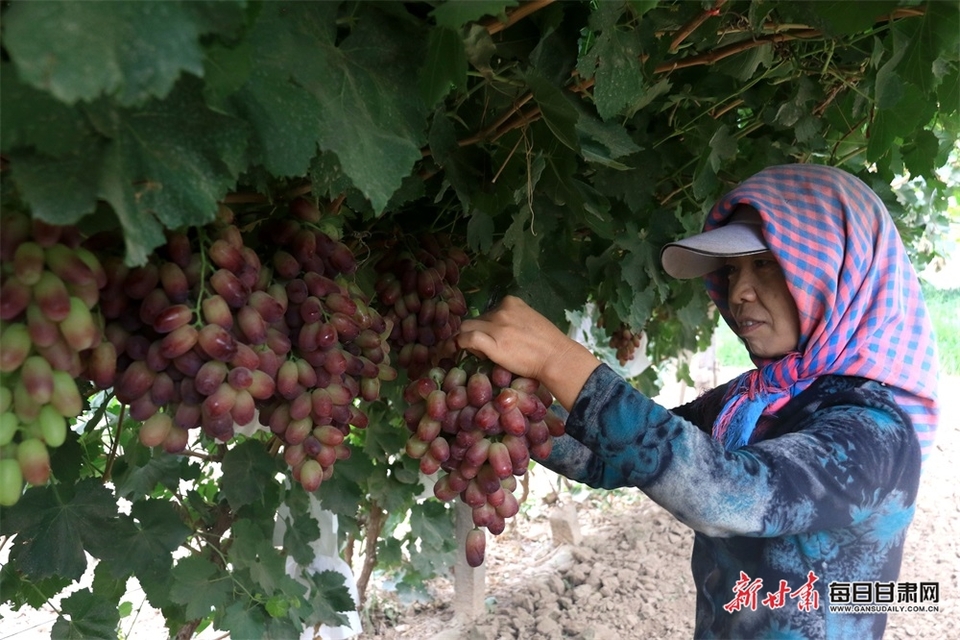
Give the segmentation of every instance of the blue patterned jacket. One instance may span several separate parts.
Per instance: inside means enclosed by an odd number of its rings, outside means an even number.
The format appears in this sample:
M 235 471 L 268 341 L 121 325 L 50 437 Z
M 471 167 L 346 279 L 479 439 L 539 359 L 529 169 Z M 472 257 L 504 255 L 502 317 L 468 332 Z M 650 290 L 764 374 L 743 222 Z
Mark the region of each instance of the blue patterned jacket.
M 886 624 L 886 613 L 841 614 L 829 612 L 830 583 L 895 583 L 899 573 L 905 535 L 914 513 L 921 463 L 919 443 L 908 416 L 899 409 L 885 386 L 866 379 L 825 375 L 783 407 L 760 440 L 736 451 L 726 451 L 708 433 L 721 408 L 722 386 L 670 412 L 640 393 L 605 365 L 591 374 L 566 420 L 566 435 L 556 439 L 551 454 L 540 463 L 570 478 L 598 488 L 637 487 L 696 532 L 691 564 L 697 599 L 695 634 L 696 638 L 881 638 Z

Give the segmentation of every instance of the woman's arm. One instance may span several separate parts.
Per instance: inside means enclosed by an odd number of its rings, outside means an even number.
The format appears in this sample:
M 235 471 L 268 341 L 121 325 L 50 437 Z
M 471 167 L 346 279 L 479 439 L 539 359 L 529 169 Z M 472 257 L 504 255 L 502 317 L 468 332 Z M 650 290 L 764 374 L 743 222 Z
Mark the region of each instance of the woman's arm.
M 605 467 L 604 462 L 589 449 L 573 437 L 565 435 L 553 438 L 553 448 L 546 458 L 534 458 L 538 463 L 573 480 L 586 483 L 587 478 L 601 478 L 604 488 L 617 488 L 629 484 L 628 480 L 616 474 L 614 470 Z M 675 415 L 693 424 L 706 433 L 711 433 L 710 427 L 719 411 L 722 397 L 726 388 L 725 384 L 708 391 L 691 401 L 669 410 Z M 566 421 L 569 414 L 565 409 L 556 404 L 550 409 Z M 638 421 L 643 420 L 644 416 L 637 416 Z
M 709 435 L 640 394 L 607 367 L 600 367 L 589 377 L 566 422 L 568 435 L 594 454 L 594 459 L 581 463 L 579 480 L 596 487 L 637 486 L 690 527 L 713 536 L 778 536 L 847 526 L 863 518 L 892 491 L 903 492 L 901 504 L 906 514 L 914 501 L 919 473 L 919 446 L 912 426 L 878 400 L 875 406 L 839 405 L 820 409 L 801 430 L 734 451 L 726 451 Z

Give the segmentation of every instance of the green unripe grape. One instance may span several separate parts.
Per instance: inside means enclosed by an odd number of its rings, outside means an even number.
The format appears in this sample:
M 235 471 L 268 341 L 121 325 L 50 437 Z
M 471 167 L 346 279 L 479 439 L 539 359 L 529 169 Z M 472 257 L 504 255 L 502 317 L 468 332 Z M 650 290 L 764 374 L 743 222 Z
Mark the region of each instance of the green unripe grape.
M 13 399 L 12 393 L 10 389 L 4 386 L 0 388 L 0 413 L 4 413 L 8 411 L 12 405 Z
M 17 503 L 21 495 L 23 487 L 23 477 L 17 459 L 8 458 L 6 459 L 0 459 L 0 505 L 5 506 L 11 506 Z
M 167 413 L 156 413 L 145 421 L 141 427 L 139 434 L 139 438 L 142 444 L 149 447 L 159 446 L 164 443 L 173 427 L 173 420 Z
M 10 443 L 20 427 L 18 418 L 12 411 L 5 411 L 0 414 L 0 447 Z
M 50 447 L 56 448 L 62 445 L 66 439 L 68 427 L 67 426 L 67 421 L 53 406 L 48 404 L 42 407 L 37 421 L 43 441 Z
M 25 285 L 32 286 L 38 282 L 44 270 L 45 260 L 43 248 L 37 243 L 28 241 L 21 244 L 17 249 L 14 255 L 13 262 L 13 266 L 14 272 L 18 280 Z

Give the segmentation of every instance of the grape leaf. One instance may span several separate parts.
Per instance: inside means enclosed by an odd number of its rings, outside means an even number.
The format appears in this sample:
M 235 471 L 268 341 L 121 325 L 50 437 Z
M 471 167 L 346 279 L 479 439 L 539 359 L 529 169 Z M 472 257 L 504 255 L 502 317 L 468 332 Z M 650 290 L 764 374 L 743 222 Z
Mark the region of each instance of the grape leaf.
M 718 172 L 725 162 L 730 160 L 736 157 L 738 149 L 737 138 L 731 135 L 727 127 L 724 125 L 717 128 L 709 143 L 710 149 L 709 161 L 714 173 Z
M 490 247 L 493 243 L 493 237 L 495 226 L 492 218 L 485 212 L 481 210 L 477 210 L 472 213 L 469 219 L 467 230 L 467 239 L 468 245 L 471 250 L 482 252 L 489 251 Z
M 359 507 L 366 500 L 366 482 L 377 469 L 369 456 L 353 454 L 347 460 L 337 460 L 333 477 L 324 481 L 317 493 L 323 508 L 342 516 L 354 517 Z M 373 428 L 372 422 L 369 428 Z
M 130 185 L 124 178 L 126 166 L 122 157 L 122 150 L 117 146 L 111 146 L 104 156 L 103 169 L 98 187 L 98 195 L 110 204 L 120 223 L 123 233 L 127 265 L 145 265 L 152 250 L 165 242 L 162 225 L 151 215 L 140 213 L 137 198 Z M 206 221 L 209 216 L 202 216 L 199 221 Z
M 159 484 L 172 491 L 177 489 L 186 464 L 181 456 L 173 455 L 160 451 L 149 450 L 144 447 L 133 447 L 128 450 L 115 466 L 113 476 L 118 496 L 135 500 L 152 494 Z
M 65 442 L 58 447 L 50 451 L 51 474 L 61 483 L 75 483 L 86 470 L 90 454 L 81 443 L 80 437 L 77 432 L 71 429 L 68 433 Z M 96 448 L 94 452 L 100 452 Z M 89 444 L 84 441 L 84 445 Z
M 619 170 L 625 170 L 631 168 L 618 160 L 639 151 L 640 147 L 634 142 L 624 128 L 612 123 L 606 123 L 589 114 L 585 110 L 581 110 L 576 125 L 579 145 L 585 160 Z
M 229 47 L 218 44 L 214 44 L 207 49 L 204 65 L 204 97 L 207 104 L 215 110 L 228 111 L 229 98 L 242 87 L 249 80 L 254 67 L 251 57 L 251 38 L 245 38 L 235 45 Z
M 761 46 L 753 47 L 736 55 L 721 60 L 715 67 L 717 72 L 729 75 L 742 82 L 747 82 L 754 77 L 759 67 L 771 68 L 774 57 L 774 47 L 768 43 Z
M 51 598 L 73 583 L 71 579 L 57 575 L 41 580 L 29 580 L 19 570 L 15 562 L 11 561 L 5 563 L 0 569 L 0 601 L 17 611 L 25 604 L 35 609 L 40 609 L 46 605 Z
M 151 97 L 165 97 L 184 70 L 199 76 L 203 73 L 203 51 L 198 41 L 200 34 L 193 16 L 179 2 L 117 2 L 113 3 L 50 1 L 31 3 L 15 3 L 4 16 L 5 44 L 23 80 L 69 104 L 81 100 L 91 101 L 103 94 L 114 95 L 121 105 L 135 105 Z
M 91 549 L 100 559 L 106 562 L 115 576 L 119 578 L 135 575 L 165 573 L 172 564 L 172 552 L 180 546 L 191 532 L 182 522 L 172 503 L 161 500 L 148 500 L 133 503 L 130 516 L 121 516 L 112 527 L 110 543 Z
M 86 567 L 85 548 L 109 543 L 111 527 L 117 516 L 117 506 L 114 495 L 95 479 L 85 479 L 74 485 L 35 487 L 27 490 L 18 503 L 5 511 L 0 526 L 0 534 L 7 536 L 16 535 L 10 553 L 10 558 L 22 572 L 32 580 L 55 576 L 61 576 L 74 580 L 79 579 Z
M 867 151 L 867 156 L 872 162 L 884 157 L 888 157 L 895 139 L 905 137 L 912 133 L 916 127 L 930 121 L 936 109 L 935 105 L 922 95 L 918 89 L 912 85 L 905 85 L 903 97 L 898 101 L 896 108 L 878 110 L 871 128 Z
M 344 574 L 332 570 L 319 572 L 311 576 L 311 589 L 310 594 L 311 602 L 315 608 L 315 613 L 320 620 L 333 625 L 347 624 L 347 618 L 341 613 L 355 610 L 357 606 L 346 587 Z
M 858 0 L 856 10 L 851 10 L 851 4 L 843 0 L 809 2 L 808 7 L 818 16 L 825 30 L 832 35 L 841 35 L 859 33 L 872 27 L 878 18 L 896 9 L 899 3 L 889 0 Z
M 206 617 L 212 610 L 216 610 L 226 605 L 232 592 L 232 584 L 228 575 L 222 570 L 208 560 L 198 556 L 190 556 L 180 560 L 172 570 L 172 580 L 168 583 L 169 595 L 172 601 L 186 606 L 186 619 L 194 619 Z
M 0 67 L 0 112 L 4 113 L 0 127 L 0 147 L 5 153 L 17 147 L 33 147 L 43 155 L 55 157 L 76 152 L 76 148 L 85 146 L 88 138 L 92 132 L 80 109 L 66 105 L 44 92 L 22 83 L 10 62 L 1 62 Z
M 325 534 L 320 529 L 316 519 L 306 511 L 299 511 L 295 513 L 291 508 L 291 517 L 286 520 L 286 527 L 282 541 L 283 547 L 299 565 L 308 565 L 316 556 L 311 544 L 320 539 L 321 535 L 332 535 L 329 531 Z
M 94 569 L 93 576 L 93 580 L 91 584 L 93 593 L 104 597 L 114 602 L 120 602 L 127 593 L 127 579 L 114 577 L 112 568 L 104 562 L 100 562 Z
M 628 0 L 628 4 L 636 14 L 637 16 L 641 16 L 654 8 L 659 4 L 659 0 Z
M 430 14 L 435 19 L 438 26 L 458 29 L 469 22 L 475 21 L 485 16 L 493 16 L 502 20 L 506 18 L 506 8 L 518 6 L 518 0 L 449 0 L 437 6 Z
M 371 407 L 368 413 L 371 422 L 364 433 L 363 452 L 372 459 L 384 461 L 393 453 L 403 448 L 409 434 L 393 425 L 391 421 L 396 416 L 381 406 Z
M 410 33 L 407 26 L 397 25 L 371 5 L 360 5 L 366 16 L 342 42 L 336 43 L 335 16 L 337 5 L 333 3 L 270 3 L 264 6 L 256 27 L 257 38 L 253 56 L 261 62 L 262 74 L 276 74 L 273 88 L 280 88 L 282 83 L 291 80 L 310 93 L 317 106 L 304 114 L 307 104 L 299 93 L 287 89 L 278 96 L 292 101 L 295 117 L 304 117 L 305 124 L 289 123 L 281 132 L 284 143 L 295 147 L 291 140 L 306 136 L 305 144 L 319 143 L 321 150 L 336 152 L 341 166 L 357 188 L 369 199 L 375 212 L 381 213 L 402 180 L 421 157 L 420 148 L 425 141 L 424 118 L 427 112 L 417 92 L 408 89 L 417 84 L 415 68 L 403 61 L 422 59 L 422 33 Z M 277 105 L 284 118 L 290 119 L 282 105 Z M 262 122 L 254 121 L 254 128 L 264 129 Z M 290 59 L 298 59 L 298 65 L 290 67 Z M 309 128 L 303 135 L 295 129 Z
M 937 94 L 943 115 L 947 116 L 956 114 L 960 107 L 960 69 L 954 68 L 945 74 L 945 76 L 937 90 Z
M 268 619 L 263 608 L 255 604 L 238 600 L 227 607 L 220 625 L 235 638 L 250 638 L 265 639 L 269 637 L 267 630 L 267 623 Z
M 411 518 L 410 522 L 411 532 L 421 543 L 432 549 L 441 550 L 448 550 L 454 545 L 451 541 L 455 539 L 454 532 L 454 524 L 452 516 L 453 510 L 443 503 L 435 501 L 425 501 L 416 508 L 411 510 Z
M 648 241 L 646 232 L 641 232 L 637 224 L 629 221 L 624 232 L 618 239 L 617 244 L 625 250 L 625 254 L 619 261 L 622 283 L 621 288 L 625 285 L 630 289 L 620 297 L 629 302 L 619 317 L 636 331 L 642 329 L 648 323 L 656 298 L 655 291 L 651 284 L 651 273 L 659 270 L 658 260 L 659 250 Z
M 904 80 L 913 84 L 924 93 L 930 92 L 936 84 L 933 66 L 941 51 L 953 51 L 952 59 L 956 59 L 957 42 L 960 31 L 960 15 L 956 3 L 944 2 L 931 2 L 926 5 L 924 15 L 917 20 L 897 24 L 896 28 L 904 33 L 912 36 L 904 49 L 900 70 Z
M 594 98 L 598 113 L 602 119 L 606 120 L 613 117 L 629 106 L 641 100 L 645 89 L 645 84 L 639 59 L 642 52 L 638 31 L 632 30 L 619 30 L 611 26 L 603 30 L 596 42 L 589 58 L 583 58 L 587 63 L 586 67 L 582 62 L 577 68 L 588 78 L 595 77 Z
M 423 576 L 436 575 L 455 563 L 454 555 L 456 548 L 455 523 L 454 518 L 455 509 L 442 502 L 429 500 L 414 505 L 410 511 L 410 535 L 417 543 L 408 545 L 410 558 L 409 562 L 412 569 Z
M 231 99 L 237 113 L 250 123 L 252 129 L 251 152 L 268 172 L 280 176 L 297 176 L 306 173 L 311 159 L 317 154 L 317 140 L 321 134 L 319 121 L 316 115 L 320 107 L 316 99 L 290 79 L 287 72 L 273 67 L 271 57 L 263 57 L 261 63 L 254 67 L 247 82 Z M 269 31 L 261 36 L 269 41 L 254 50 L 252 55 L 267 56 L 263 51 L 274 49 L 275 32 Z M 259 36 L 264 29 L 261 23 L 260 28 L 253 36 Z
M 117 604 L 101 596 L 99 592 L 92 592 L 88 589 L 82 589 L 72 594 L 61 602 L 58 616 L 51 630 L 51 637 L 67 640 L 101 639 L 115 637 L 120 620 Z
M 255 440 L 247 440 L 231 448 L 224 457 L 222 465 L 223 476 L 221 486 L 223 493 L 234 512 L 244 506 L 258 502 L 275 500 L 279 494 L 279 484 L 276 479 L 278 468 L 277 461 L 266 452 L 262 442 Z
M 537 73 L 529 72 L 525 77 L 544 120 L 550 130 L 562 144 L 574 151 L 579 149 L 576 127 L 577 127 L 578 113 L 566 96 L 560 89 L 552 85 Z
M 231 527 L 232 541 L 230 549 L 230 562 L 235 572 L 248 572 L 251 580 L 256 586 L 257 590 L 268 595 L 272 595 L 279 592 L 302 597 L 305 593 L 305 588 L 285 573 L 285 560 L 280 551 L 272 545 L 270 532 L 264 531 L 261 522 L 254 522 L 245 518 L 236 521 Z
M 374 501 L 382 508 L 389 513 L 398 513 L 403 511 L 413 496 L 417 495 L 422 492 L 423 486 L 419 481 L 420 477 L 418 461 L 403 455 L 401 460 L 391 467 L 389 476 L 381 473 L 370 477 L 366 483 L 366 487 L 370 497 Z
M 592 183 L 599 192 L 622 201 L 632 213 L 638 213 L 651 209 L 657 182 L 655 176 L 659 174 L 661 157 L 659 153 L 651 151 L 642 151 L 630 157 L 626 161 L 635 168 L 624 170 L 612 170 L 600 169 L 594 174 Z
M 912 176 L 934 176 L 936 159 L 939 149 L 939 139 L 932 131 L 923 130 L 918 132 L 914 138 L 911 148 L 905 149 L 904 158 L 905 165 Z
M 16 149 L 9 154 L 12 168 L 11 175 L 26 201 L 30 203 L 33 216 L 52 224 L 73 224 L 95 210 L 100 176 L 104 166 L 101 162 L 101 154 L 106 145 L 103 140 L 91 136 L 86 145 L 56 157 L 50 156 L 28 149 Z
M 403 550 L 404 544 L 402 540 L 392 537 L 387 538 L 381 538 L 377 543 L 377 554 L 378 562 L 382 562 L 386 566 L 397 566 L 401 564 L 405 561 Z
M 152 249 L 166 242 L 161 229 L 201 224 L 211 221 L 217 210 L 217 203 L 234 184 L 246 157 L 247 135 L 245 126 L 240 120 L 208 110 L 202 101 L 200 84 L 196 81 L 180 82 L 166 100 L 153 102 L 139 110 L 116 109 L 107 103 L 99 103 L 90 112 L 99 130 L 112 140 L 98 160 L 102 163 L 99 180 L 99 196 L 109 202 L 121 223 L 127 252 L 126 260 L 129 265 L 143 264 Z
M 554 246 L 542 250 L 539 256 L 539 270 L 536 276 L 523 290 L 520 294 L 525 301 L 561 327 L 565 321 L 565 309 L 580 308 L 588 296 L 588 281 L 584 272 L 582 259 L 577 253 L 576 247 L 572 245 L 560 251 Z M 542 199 L 538 199 L 538 228 L 545 234 L 550 234 L 550 227 L 546 225 L 551 215 L 555 222 L 561 222 L 564 210 L 561 206 L 549 205 Z
M 446 96 L 452 88 L 461 88 L 465 86 L 467 77 L 467 60 L 462 39 L 457 32 L 449 28 L 439 27 L 431 30 L 427 47 L 427 53 L 420 76 L 420 88 L 423 101 L 428 107 L 432 107 Z
M 529 206 L 523 204 L 504 235 L 504 245 L 512 250 L 512 265 L 514 277 L 519 286 L 525 286 L 536 277 L 539 271 L 538 259 L 540 251 L 539 237 L 526 227 L 531 219 L 531 210 Z

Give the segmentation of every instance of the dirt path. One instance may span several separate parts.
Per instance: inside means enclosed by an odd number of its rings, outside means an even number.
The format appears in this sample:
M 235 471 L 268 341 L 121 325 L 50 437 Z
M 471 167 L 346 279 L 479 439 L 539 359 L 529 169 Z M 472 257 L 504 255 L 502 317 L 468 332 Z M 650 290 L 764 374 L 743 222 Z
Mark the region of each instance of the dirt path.
M 692 637 L 694 598 L 690 587 L 689 564 L 692 533 L 637 491 L 553 493 L 558 481 L 556 475 L 541 468 L 534 471 L 536 480 L 530 507 L 501 535 L 487 542 L 487 613 L 474 621 L 457 620 L 452 608 L 453 592 L 449 581 L 439 579 L 430 585 L 435 600 L 409 609 L 387 621 L 384 617 L 365 621 L 363 640 L 551 640 L 555 639 L 596 640 L 635 638 L 687 638 Z M 960 376 L 942 381 L 943 414 L 936 447 L 927 462 L 921 485 L 918 510 L 908 536 L 900 582 L 939 582 L 940 612 L 890 614 L 886 640 L 919 639 L 939 640 L 955 636 L 960 621 L 960 489 L 956 469 L 960 445 Z M 553 546 L 548 521 L 552 499 L 576 504 L 583 541 L 578 546 Z

